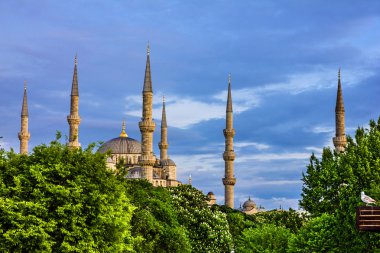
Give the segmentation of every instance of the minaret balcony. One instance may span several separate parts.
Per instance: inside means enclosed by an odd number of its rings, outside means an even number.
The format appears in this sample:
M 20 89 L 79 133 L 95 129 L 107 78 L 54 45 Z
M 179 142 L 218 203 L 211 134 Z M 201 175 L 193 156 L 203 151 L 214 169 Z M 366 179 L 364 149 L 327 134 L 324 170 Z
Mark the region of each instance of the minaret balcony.
M 79 125 L 81 120 L 79 116 L 80 115 L 68 115 L 67 118 L 68 122 L 70 125 L 73 124 L 77 124 Z
M 223 153 L 223 157 L 224 161 L 234 161 L 235 159 L 235 155 L 234 151 L 226 151 Z
M 155 122 L 151 120 L 143 120 L 139 122 L 139 127 L 141 132 L 153 132 L 156 126 Z
M 223 132 L 225 137 L 227 138 L 228 137 L 232 137 L 230 138 L 234 137 L 235 133 L 235 129 L 224 129 Z
M 23 139 L 29 140 L 30 138 L 30 133 L 28 132 L 20 132 L 19 131 L 18 136 L 20 140 L 25 140 Z
M 345 146 L 347 144 L 347 140 L 345 135 L 341 136 L 338 136 L 333 138 L 334 147 L 335 146 Z
M 163 143 L 161 141 L 158 145 L 160 149 L 168 149 L 169 145 L 167 143 Z
M 156 160 L 154 156 L 150 155 L 141 155 L 138 160 L 140 165 L 143 166 L 153 166 L 155 164 Z
M 236 184 L 236 178 L 223 178 L 223 184 L 226 185 L 232 185 L 232 186 Z

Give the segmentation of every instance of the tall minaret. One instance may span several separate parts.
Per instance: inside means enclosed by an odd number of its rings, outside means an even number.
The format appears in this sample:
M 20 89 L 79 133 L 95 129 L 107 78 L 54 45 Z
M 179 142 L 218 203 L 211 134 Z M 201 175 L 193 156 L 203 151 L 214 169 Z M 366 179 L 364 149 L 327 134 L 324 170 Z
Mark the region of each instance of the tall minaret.
M 20 141 L 20 154 L 28 154 L 28 142 L 30 138 L 30 134 L 28 131 L 28 111 L 27 94 L 26 81 L 24 81 L 24 91 L 22 108 L 21 115 L 21 130 L 18 134 L 18 137 Z
M 74 64 L 75 62 L 74 69 L 73 79 L 72 83 L 71 98 L 70 115 L 66 116 L 70 127 L 69 141 L 68 146 L 71 148 L 76 148 L 80 147 L 80 144 L 78 140 L 79 138 L 78 128 L 80 123 L 79 108 L 79 94 L 78 87 L 77 68 L 77 54 L 75 57 Z
M 139 159 L 139 163 L 142 169 L 142 177 L 146 179 L 150 182 L 154 181 L 153 180 L 153 166 L 155 163 L 155 159 L 153 155 L 153 134 L 155 127 L 155 123 L 152 117 L 152 106 L 153 94 L 151 77 L 150 64 L 150 48 L 148 43 L 147 50 L 147 55 L 145 75 L 144 82 L 143 93 L 142 91 L 143 99 L 143 104 L 142 117 L 139 126 L 141 134 L 141 141 L 142 145 L 141 150 L 142 153 Z
M 161 140 L 159 144 L 160 154 L 160 160 L 166 160 L 167 158 L 167 151 L 169 144 L 168 146 L 167 137 L 167 122 L 166 118 L 165 101 L 165 97 L 163 97 L 162 117 L 161 122 Z
M 336 114 L 336 134 L 333 140 L 336 152 L 343 152 L 345 151 L 345 147 L 347 143 L 345 132 L 345 113 L 343 99 L 341 84 L 340 74 L 340 70 L 339 68 L 338 75 L 338 86 L 336 104 L 335 112 Z
M 223 179 L 223 183 L 225 186 L 225 205 L 231 208 L 234 208 L 234 186 L 236 182 L 236 178 L 234 178 L 234 166 L 233 162 L 235 159 L 235 154 L 233 148 L 233 138 L 235 134 L 235 130 L 233 128 L 233 112 L 232 108 L 231 85 L 231 77 L 229 74 L 228 83 L 228 93 L 226 111 L 226 127 L 223 131 L 225 138 L 225 150 L 223 154 L 223 158 L 225 162 L 225 176 Z

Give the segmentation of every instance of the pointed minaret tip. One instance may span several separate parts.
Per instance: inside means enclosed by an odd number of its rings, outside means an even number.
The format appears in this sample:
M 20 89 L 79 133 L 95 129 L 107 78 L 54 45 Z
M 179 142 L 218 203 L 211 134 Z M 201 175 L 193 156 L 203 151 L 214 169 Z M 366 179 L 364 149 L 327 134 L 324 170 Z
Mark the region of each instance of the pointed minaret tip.
M 78 60 L 77 55 L 76 53 L 74 60 L 74 70 L 72 84 L 71 96 L 79 96 L 78 81 L 77 72 L 77 68 Z
M 162 113 L 161 124 L 161 128 L 167 128 L 166 110 L 165 101 L 165 96 L 163 96 L 163 102 Z
M 27 94 L 27 83 L 25 79 L 24 81 L 24 89 L 23 100 L 22 109 L 21 116 L 28 116 L 28 111 Z
M 341 78 L 341 68 L 339 66 L 338 73 L 338 80 L 342 79 Z
M 336 107 L 336 111 L 344 111 L 344 106 L 342 90 L 341 85 L 341 70 L 339 67 L 338 74 L 338 88 L 337 92 Z
M 125 120 L 123 120 L 122 125 L 122 130 L 120 134 L 120 137 L 124 137 L 124 138 L 128 137 L 128 136 L 125 130 L 126 130 L 126 125 Z
M 147 56 L 151 55 L 150 54 L 150 43 L 148 40 L 147 45 Z
M 148 41 L 147 50 L 147 54 L 146 67 L 145 72 L 144 83 L 143 92 L 153 92 L 152 87 L 151 73 L 150 66 L 150 45 Z
M 229 74 L 228 79 L 228 90 L 227 105 L 226 112 L 230 112 L 234 111 L 232 109 L 232 102 L 231 87 L 231 74 Z

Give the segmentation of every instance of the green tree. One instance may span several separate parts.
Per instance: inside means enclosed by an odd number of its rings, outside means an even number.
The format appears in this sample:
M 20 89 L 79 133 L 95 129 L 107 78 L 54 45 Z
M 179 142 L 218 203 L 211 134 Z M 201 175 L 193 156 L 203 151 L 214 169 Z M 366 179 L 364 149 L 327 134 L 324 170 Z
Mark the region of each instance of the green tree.
M 225 214 L 217 210 L 212 210 L 208 207 L 206 202 L 207 198 L 202 192 L 189 185 L 184 185 L 177 187 L 169 188 L 173 198 L 174 207 L 175 207 L 178 213 L 178 219 L 179 223 L 184 225 L 188 231 L 192 252 L 231 252 L 233 245 L 232 238 L 230 233 L 227 219 Z
M 304 183 L 300 205 L 314 217 L 318 217 L 324 214 L 329 214 L 336 222 L 326 222 L 326 217 L 321 221 L 317 220 L 315 227 L 319 227 L 318 222 L 322 223 L 325 230 L 332 231 L 336 231 L 334 240 L 335 239 L 339 245 L 341 252 L 351 250 L 354 252 L 372 252 L 380 248 L 380 235 L 375 233 L 361 232 L 357 231 L 355 227 L 355 215 L 356 207 L 364 205 L 360 199 L 360 193 L 362 190 L 376 199 L 380 200 L 380 117 L 377 123 L 371 119 L 368 129 L 358 128 L 355 134 L 355 139 L 348 137 L 348 143 L 346 147 L 346 151 L 342 153 L 337 153 L 326 147 L 323 151 L 321 160 L 312 155 L 306 172 L 303 176 Z
M 136 210 L 134 211 L 131 223 L 132 227 L 132 235 L 143 239 L 135 242 L 135 251 L 147 253 L 151 252 L 191 252 L 190 242 L 187 233 L 187 229 L 178 222 L 177 212 L 173 205 L 172 196 L 166 188 L 158 187 L 153 187 L 152 184 L 145 180 L 126 180 L 122 178 L 120 179 L 126 183 L 126 192 L 134 206 L 136 206 Z
M 289 229 L 271 224 L 262 224 L 264 225 L 254 228 L 248 228 L 243 231 L 241 236 L 238 237 L 236 252 L 249 253 L 283 253 L 287 252 L 288 244 L 288 240 L 293 236 Z
M 290 239 L 288 252 L 292 253 L 300 252 L 298 253 L 309 252 L 339 252 L 339 244 L 336 239 L 338 230 L 336 229 L 338 225 L 334 216 L 329 214 L 323 214 L 319 217 L 316 217 L 311 220 L 300 230 L 298 234 Z
M 133 251 L 133 238 L 130 233 L 130 222 L 134 208 L 129 202 L 122 184 L 106 169 L 105 158 L 102 154 L 91 152 L 95 145 L 91 145 L 85 150 L 80 149 L 71 150 L 65 145 L 60 144 L 58 138 L 49 145 L 42 145 L 35 147 L 29 156 L 21 155 L 10 152 L 0 151 L 0 252 L 124 252 Z

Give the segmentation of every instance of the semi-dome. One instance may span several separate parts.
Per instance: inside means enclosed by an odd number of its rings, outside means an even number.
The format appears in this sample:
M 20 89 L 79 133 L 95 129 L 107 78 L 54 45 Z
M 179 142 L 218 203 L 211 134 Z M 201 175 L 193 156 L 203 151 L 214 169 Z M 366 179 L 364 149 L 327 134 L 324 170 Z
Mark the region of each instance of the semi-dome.
M 112 154 L 141 154 L 141 144 L 136 140 L 132 138 L 126 137 L 118 137 L 108 141 L 101 145 L 99 149 L 98 148 L 98 152 L 103 153 L 108 152 L 106 151 L 110 150 Z
M 164 166 L 176 166 L 175 162 L 173 160 L 169 159 L 164 159 L 166 160 L 161 160 L 161 165 Z
M 256 208 L 256 204 L 249 196 L 249 199 L 248 200 L 244 202 L 243 207 L 245 209 L 249 209 L 247 210 L 254 208 Z

